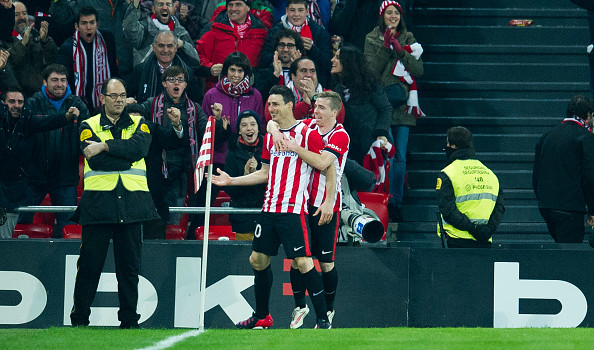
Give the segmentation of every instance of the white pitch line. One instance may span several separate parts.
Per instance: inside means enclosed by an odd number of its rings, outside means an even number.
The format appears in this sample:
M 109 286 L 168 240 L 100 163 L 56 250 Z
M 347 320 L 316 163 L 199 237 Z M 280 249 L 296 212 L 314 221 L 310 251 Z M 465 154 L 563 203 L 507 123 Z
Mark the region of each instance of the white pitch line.
M 197 336 L 204 332 L 204 330 L 192 330 L 187 332 L 177 335 L 169 337 L 151 346 L 143 348 L 137 349 L 135 350 L 159 350 L 166 349 L 171 347 L 177 343 L 191 337 Z

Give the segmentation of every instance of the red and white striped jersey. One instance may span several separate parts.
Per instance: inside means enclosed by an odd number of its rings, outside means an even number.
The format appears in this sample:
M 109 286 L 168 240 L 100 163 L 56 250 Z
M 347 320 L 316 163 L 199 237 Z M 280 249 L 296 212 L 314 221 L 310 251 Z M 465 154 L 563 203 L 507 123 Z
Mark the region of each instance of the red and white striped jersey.
M 298 214 L 307 213 L 308 186 L 313 168 L 304 161 L 293 151 L 276 151 L 271 134 L 266 134 L 262 155 L 262 162 L 269 165 L 268 183 L 262 211 L 276 213 L 293 213 Z M 319 154 L 323 148 L 323 142 L 317 130 L 311 129 L 303 122 L 299 122 L 289 129 L 279 129 L 285 135 L 294 138 L 301 147 Z
M 323 151 L 328 151 L 337 157 L 333 163 L 337 173 L 336 180 L 336 186 L 334 212 L 339 212 L 342 206 L 342 202 L 341 181 L 344 170 L 350 142 L 350 138 L 342 124 L 336 123 L 333 129 L 325 134 L 321 135 L 324 145 Z M 314 169 L 309 188 L 310 199 L 308 203 L 313 206 L 318 207 L 322 204 L 326 196 L 326 176 L 322 174 L 319 170 Z M 302 120 L 312 129 L 319 130 L 315 119 Z

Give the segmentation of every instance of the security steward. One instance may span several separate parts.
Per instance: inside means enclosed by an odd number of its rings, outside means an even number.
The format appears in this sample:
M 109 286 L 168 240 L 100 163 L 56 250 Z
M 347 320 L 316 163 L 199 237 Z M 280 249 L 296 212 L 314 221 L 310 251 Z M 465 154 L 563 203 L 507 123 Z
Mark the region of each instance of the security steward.
M 502 219 L 505 210 L 499 182 L 495 174 L 478 160 L 476 159 L 473 144 L 473 135 L 468 129 L 459 126 L 450 128 L 447 132 L 447 144 L 445 150 L 449 165 L 442 170 L 437 180 L 436 189 L 443 228 L 447 236 L 448 247 L 455 248 L 490 248 L 493 235 Z M 442 235 L 438 224 L 438 236 Z
M 129 115 L 126 111 L 126 89 L 123 81 L 113 77 L 103 84 L 100 99 L 103 105 L 101 113 L 84 121 L 80 126 L 80 147 L 85 157 L 84 178 L 84 190 L 75 217 L 82 226 L 82 238 L 74 294 L 74 304 L 70 317 L 73 326 L 89 326 L 90 307 L 95 296 L 110 240 L 113 239 L 116 273 L 120 306 L 118 317 L 121 323 L 119 328 L 137 328 L 140 316 L 136 311 L 138 296 L 138 286 L 141 257 L 142 229 L 142 222 L 158 218 L 147 184 L 145 158 L 152 140 L 149 128 L 142 117 Z

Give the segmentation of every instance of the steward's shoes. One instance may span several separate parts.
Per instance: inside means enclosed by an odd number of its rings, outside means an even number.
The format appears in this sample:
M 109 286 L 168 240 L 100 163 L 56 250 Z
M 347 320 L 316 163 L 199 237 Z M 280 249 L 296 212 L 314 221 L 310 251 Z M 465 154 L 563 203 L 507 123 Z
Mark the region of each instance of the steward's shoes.
M 256 318 L 253 313 L 252 317 L 249 318 L 236 324 L 236 328 L 243 329 L 266 329 L 272 326 L 273 324 L 273 320 L 270 314 L 267 315 L 264 319 L 260 319 Z
M 396 206 L 391 203 L 388 204 L 388 209 L 390 220 L 390 221 L 395 223 L 399 223 L 404 221 L 400 208 Z
M 313 328 L 318 329 L 330 329 L 332 328 L 331 324 L 328 320 L 324 320 L 320 318 L 317 318 L 316 326 Z
M 290 325 L 290 329 L 298 329 L 302 327 L 305 318 L 308 314 L 310 310 L 308 306 L 306 304 L 304 308 L 297 307 L 293 310 L 292 315 L 292 319 Z
M 332 324 L 333 322 L 333 318 L 335 314 L 335 310 L 331 310 L 333 311 L 327 311 L 327 315 L 329 323 Z

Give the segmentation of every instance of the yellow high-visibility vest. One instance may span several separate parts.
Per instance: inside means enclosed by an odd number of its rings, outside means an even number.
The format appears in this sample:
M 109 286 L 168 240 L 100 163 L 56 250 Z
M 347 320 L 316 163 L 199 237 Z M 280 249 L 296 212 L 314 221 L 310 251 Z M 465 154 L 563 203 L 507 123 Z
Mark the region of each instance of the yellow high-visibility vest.
M 149 191 L 147 183 L 145 162 L 143 158 L 133 163 L 130 169 L 123 171 L 100 171 L 91 169 L 85 157 L 84 176 L 84 189 L 94 191 L 111 191 L 115 188 L 120 178 L 125 188 L 129 191 Z M 100 123 L 101 113 L 84 121 L 99 138 L 103 142 L 114 139 L 112 133 L 108 128 L 104 130 Z M 139 116 L 130 116 L 134 124 L 122 130 L 121 139 L 130 139 L 139 125 L 142 118 Z M 83 140 L 83 136 L 81 133 L 81 140 Z
M 480 161 L 473 159 L 467 160 L 456 160 L 442 170 L 451 180 L 454 192 L 456 205 L 459 211 L 466 215 L 473 222 L 477 224 L 487 224 L 494 208 L 499 191 L 499 181 L 492 171 L 485 166 Z M 445 221 L 441 215 L 443 226 L 448 236 L 454 238 L 476 240 L 469 232 L 458 229 Z M 436 231 L 440 235 L 439 224 Z

